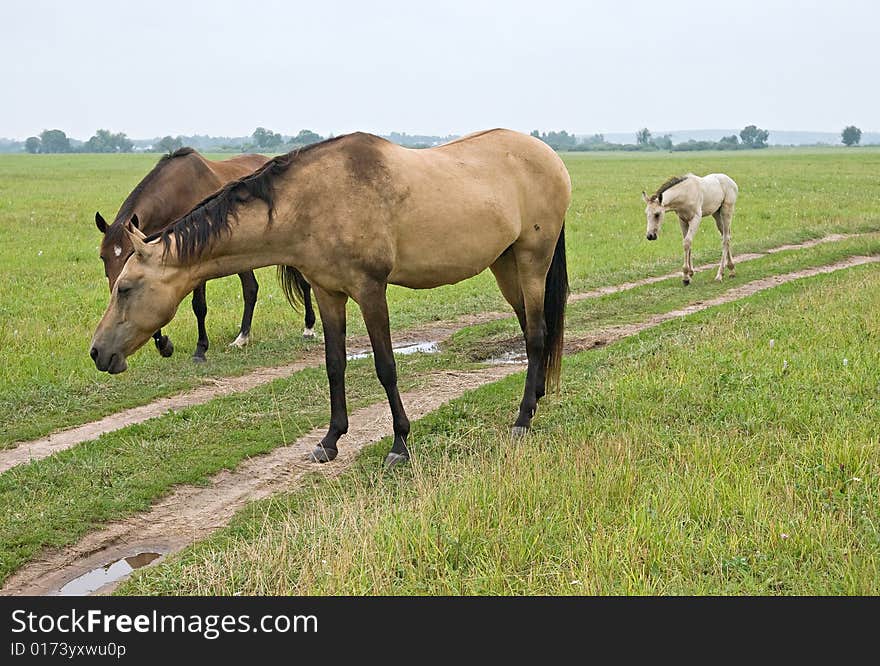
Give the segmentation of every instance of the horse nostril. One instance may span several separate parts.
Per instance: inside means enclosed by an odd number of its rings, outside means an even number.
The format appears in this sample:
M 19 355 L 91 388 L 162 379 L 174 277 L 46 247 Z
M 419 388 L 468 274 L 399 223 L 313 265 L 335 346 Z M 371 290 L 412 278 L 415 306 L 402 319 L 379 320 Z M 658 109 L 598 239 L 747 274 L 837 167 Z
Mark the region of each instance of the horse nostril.
M 93 347 L 90 350 L 89 354 L 93 361 L 97 358 L 99 352 L 98 352 L 97 348 Z

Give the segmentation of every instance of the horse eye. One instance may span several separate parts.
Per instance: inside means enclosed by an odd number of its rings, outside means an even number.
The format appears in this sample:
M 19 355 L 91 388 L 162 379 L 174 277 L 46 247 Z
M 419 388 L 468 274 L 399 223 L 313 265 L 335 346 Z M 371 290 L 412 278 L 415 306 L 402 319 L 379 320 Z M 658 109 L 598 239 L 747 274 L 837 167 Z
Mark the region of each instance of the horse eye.
M 124 286 L 120 285 L 118 289 L 118 294 L 121 296 L 127 294 L 131 291 L 131 286 L 128 285 Z

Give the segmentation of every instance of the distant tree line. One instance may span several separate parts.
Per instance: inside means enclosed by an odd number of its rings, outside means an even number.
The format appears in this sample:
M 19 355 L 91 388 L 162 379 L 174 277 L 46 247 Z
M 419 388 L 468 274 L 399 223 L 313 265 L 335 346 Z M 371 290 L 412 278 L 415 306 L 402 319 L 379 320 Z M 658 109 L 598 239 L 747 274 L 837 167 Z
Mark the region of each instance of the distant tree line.
M 648 128 L 642 128 L 635 134 L 635 143 L 627 144 L 608 142 L 602 134 L 596 134 L 581 140 L 564 130 L 547 132 L 532 131 L 531 135 L 542 140 L 556 150 L 569 151 L 688 151 L 758 149 L 767 147 L 769 131 L 750 124 L 739 132 L 739 136 L 735 135 L 726 136 L 717 141 L 699 141 L 691 140 L 674 145 L 670 135 L 654 136 Z
M 28 137 L 24 142 L 0 138 L 0 152 L 57 153 L 124 153 L 136 150 L 148 150 L 154 152 L 172 152 L 184 146 L 190 146 L 198 150 L 216 152 L 283 152 L 320 141 L 326 138 L 305 128 L 294 135 L 284 135 L 259 126 L 249 137 L 214 137 L 206 135 L 174 136 L 143 140 L 132 140 L 123 133 L 114 133 L 101 128 L 85 142 L 70 138 L 60 129 L 43 130 L 39 135 Z M 767 147 L 769 131 L 750 124 L 737 134 L 723 137 L 717 141 L 691 140 L 674 144 L 670 135 L 654 136 L 648 128 L 642 128 L 636 133 L 634 143 L 609 143 L 601 133 L 583 139 L 564 130 L 544 132 L 534 130 L 530 134 L 559 151 L 689 151 L 758 149 Z M 414 148 L 426 148 L 457 139 L 458 135 L 409 135 L 405 133 L 394 132 L 383 137 L 395 143 Z M 856 146 L 861 142 L 862 130 L 851 124 L 841 131 L 841 142 L 847 146 Z
M 113 133 L 105 129 L 99 129 L 88 141 L 73 143 L 63 130 L 56 129 L 42 131 L 39 136 L 28 137 L 24 145 L 25 151 L 29 153 L 70 153 L 74 152 L 97 153 L 131 152 L 134 144 L 124 133 Z

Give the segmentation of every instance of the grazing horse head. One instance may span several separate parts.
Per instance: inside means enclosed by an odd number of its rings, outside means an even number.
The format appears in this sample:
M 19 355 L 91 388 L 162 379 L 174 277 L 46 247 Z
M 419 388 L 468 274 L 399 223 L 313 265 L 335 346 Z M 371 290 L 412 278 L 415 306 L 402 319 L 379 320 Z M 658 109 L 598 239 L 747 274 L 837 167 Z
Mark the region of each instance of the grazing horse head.
M 647 221 L 646 236 L 647 240 L 652 241 L 657 239 L 661 223 L 666 209 L 662 204 L 658 195 L 654 195 L 649 198 L 643 190 L 642 197 L 646 204 L 645 212 Z
M 181 292 L 181 280 L 175 275 L 180 269 L 168 265 L 164 260 L 161 243 L 147 243 L 142 232 L 127 221 L 123 226 L 124 234 L 132 250 L 115 280 L 111 280 L 111 296 L 109 305 L 92 339 L 90 355 L 99 370 L 117 374 L 127 369 L 126 358 L 137 350 L 153 336 L 154 332 L 170 322 L 187 291 Z
M 100 248 L 100 256 L 103 262 L 108 283 L 111 292 L 125 264 L 133 251 L 133 246 L 124 228 L 125 224 L 118 222 L 114 224 L 108 224 L 98 211 L 95 215 L 96 227 L 103 233 L 103 237 Z M 130 221 L 134 228 L 139 228 L 139 223 L 137 215 L 133 215 Z

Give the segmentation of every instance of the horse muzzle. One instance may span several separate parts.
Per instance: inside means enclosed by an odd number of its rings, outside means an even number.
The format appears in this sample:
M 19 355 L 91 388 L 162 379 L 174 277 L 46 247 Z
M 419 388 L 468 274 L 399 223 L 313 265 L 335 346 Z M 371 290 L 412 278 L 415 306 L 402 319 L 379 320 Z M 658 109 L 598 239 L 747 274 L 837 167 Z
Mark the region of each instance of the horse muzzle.
M 647 241 L 653 241 L 657 239 L 657 234 L 655 233 L 650 233 L 646 234 Z
M 127 362 L 123 354 L 116 352 L 109 355 L 101 352 L 98 348 L 93 346 L 90 350 L 90 356 L 93 360 L 98 370 L 103 372 L 107 372 L 112 375 L 124 372 L 127 368 Z

